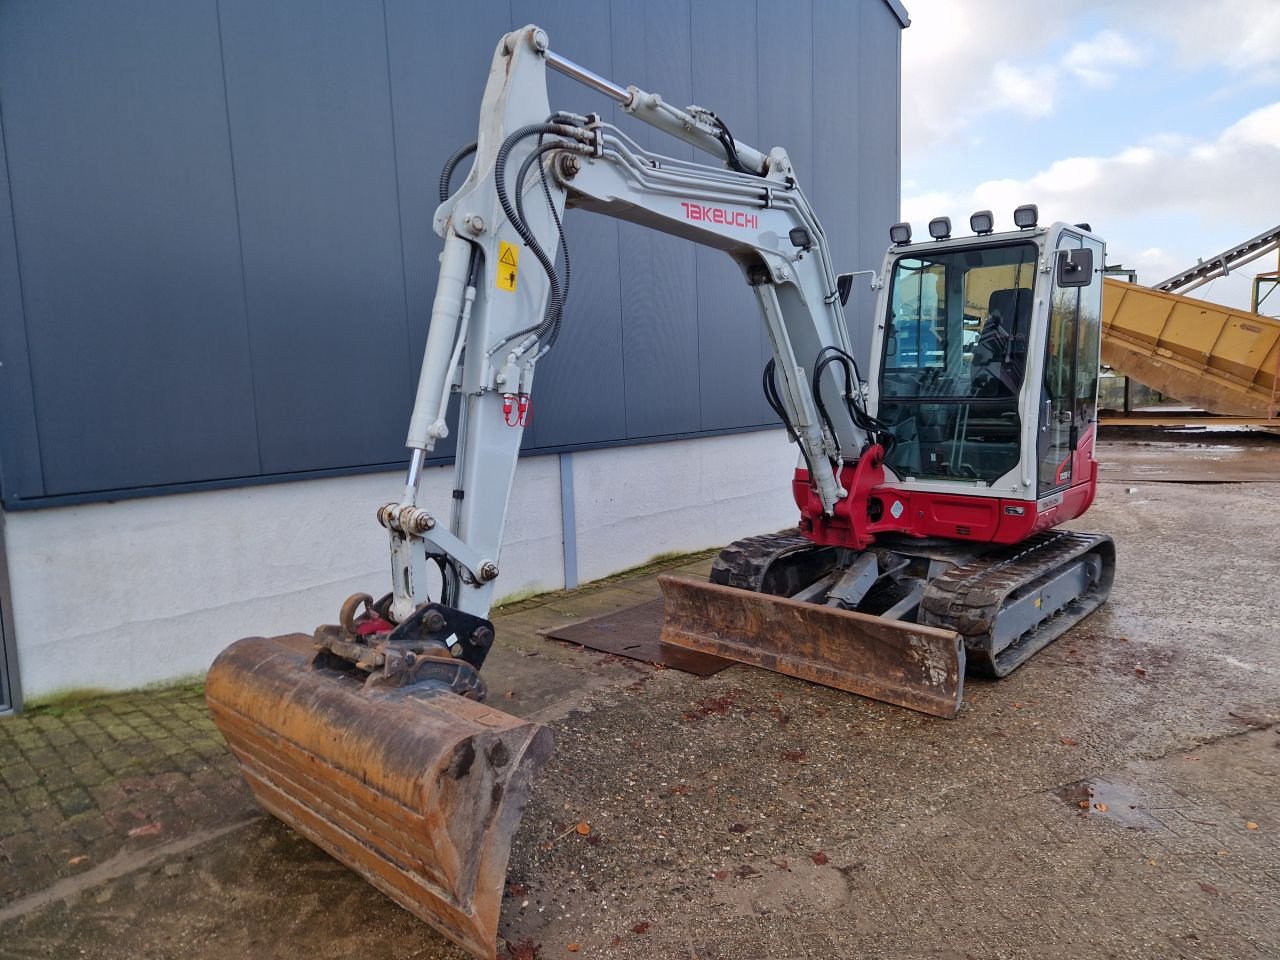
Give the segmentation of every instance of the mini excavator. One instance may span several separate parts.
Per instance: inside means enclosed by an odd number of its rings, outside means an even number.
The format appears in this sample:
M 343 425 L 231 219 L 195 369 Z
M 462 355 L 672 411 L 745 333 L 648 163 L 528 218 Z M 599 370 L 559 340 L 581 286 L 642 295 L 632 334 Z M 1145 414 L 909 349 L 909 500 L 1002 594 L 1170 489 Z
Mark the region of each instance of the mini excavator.
M 536 367 L 559 338 L 571 269 L 561 219 L 567 207 L 611 216 L 720 250 L 736 262 L 759 308 L 774 354 L 762 373 L 765 396 L 800 454 L 792 485 L 800 521 L 793 531 L 741 540 L 720 553 L 709 582 L 665 575 L 663 640 L 949 718 L 957 713 L 966 671 L 1001 677 L 1101 605 L 1113 582 L 1115 549 L 1109 537 L 1057 529 L 1087 511 L 1097 490 L 1094 448 L 1104 246 L 1086 224 L 1040 226 L 1035 206 L 1018 207 L 1012 231 L 996 232 L 989 210 L 973 215 L 970 236 L 954 236 L 946 217 L 929 223 L 929 240 L 913 243 L 909 224 L 893 225 L 883 270 L 870 281 L 879 294 L 867 377 L 858 367 L 843 314 L 856 275 L 835 273 L 823 231 L 782 148 L 764 153 L 734 139 L 723 119 L 703 107 L 676 108 L 655 94 L 616 84 L 552 52 L 546 32 L 532 25 L 503 36 L 492 59 L 476 143 L 459 150 L 446 164 L 433 226 L 445 242 L 407 444 L 412 456 L 402 496 L 376 511 L 390 538 L 392 590 L 379 600 L 360 593 L 312 636 L 240 639 L 221 654 L 207 676 L 208 704 L 260 803 L 475 956 L 493 959 L 509 849 L 534 777 L 552 752 L 550 731 L 486 705 L 481 666 L 496 637 L 489 612 L 500 580 L 499 550 Z M 598 115 L 551 111 L 546 70 L 555 70 L 616 101 L 623 112 L 703 151 L 713 162 L 698 163 L 650 152 Z M 425 456 L 453 429 L 457 438 L 454 492 L 447 519 L 417 501 Z M 469 176 L 452 191 L 453 170 L 473 153 Z M 455 424 L 446 417 L 453 393 L 461 397 Z

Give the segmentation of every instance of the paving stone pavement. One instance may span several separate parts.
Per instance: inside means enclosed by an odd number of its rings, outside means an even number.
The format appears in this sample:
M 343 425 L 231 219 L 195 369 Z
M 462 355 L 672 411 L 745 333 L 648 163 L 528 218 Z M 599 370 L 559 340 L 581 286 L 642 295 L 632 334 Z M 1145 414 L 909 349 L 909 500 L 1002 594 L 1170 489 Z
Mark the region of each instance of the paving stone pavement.
M 123 851 L 140 850 L 195 831 L 246 817 L 257 810 L 205 708 L 202 686 L 186 686 L 101 697 L 55 707 L 37 708 L 17 717 L 0 720 L 0 908 L 20 897 L 45 888 L 56 881 L 94 868 Z

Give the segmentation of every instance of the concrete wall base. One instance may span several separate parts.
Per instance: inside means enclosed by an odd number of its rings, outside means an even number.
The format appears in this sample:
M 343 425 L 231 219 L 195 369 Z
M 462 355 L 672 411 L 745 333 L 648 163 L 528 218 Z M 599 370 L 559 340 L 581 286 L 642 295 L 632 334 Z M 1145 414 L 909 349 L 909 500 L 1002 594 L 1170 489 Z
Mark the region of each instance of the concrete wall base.
M 4 535 L 10 571 L 12 614 L 22 688 L 28 700 L 79 688 L 126 689 L 200 673 L 227 644 L 242 636 L 305 632 L 334 619 L 340 601 L 353 592 L 385 593 L 389 579 L 386 535 L 373 516 L 377 507 L 400 494 L 401 474 L 354 476 L 13 513 L 5 516 Z M 571 538 L 570 576 L 584 583 L 643 563 L 660 554 L 698 550 L 795 523 L 789 482 L 797 454 L 779 430 L 526 458 L 518 466 L 502 554 L 499 596 L 507 597 L 565 587 L 565 537 Z M 421 503 L 447 517 L 452 467 L 441 467 L 424 474 Z

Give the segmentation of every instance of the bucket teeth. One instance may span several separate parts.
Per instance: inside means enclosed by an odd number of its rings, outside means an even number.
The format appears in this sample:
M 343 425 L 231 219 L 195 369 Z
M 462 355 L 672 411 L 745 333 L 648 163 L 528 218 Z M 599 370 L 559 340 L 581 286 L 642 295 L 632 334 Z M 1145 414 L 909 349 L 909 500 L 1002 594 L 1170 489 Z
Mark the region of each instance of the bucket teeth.
M 662 642 L 749 664 L 948 719 L 956 715 L 962 701 L 966 651 L 958 634 L 949 630 L 898 621 L 672 575 L 658 576 L 665 603 Z
M 261 805 L 369 881 L 382 892 L 479 958 L 495 958 L 500 907 L 511 842 L 535 777 L 553 750 L 550 730 L 435 687 L 393 687 L 364 684 L 362 675 L 329 667 L 314 659 L 312 637 L 294 635 L 275 638 L 245 638 L 223 651 L 209 671 L 205 691 L 214 720 L 239 761 L 246 780 Z

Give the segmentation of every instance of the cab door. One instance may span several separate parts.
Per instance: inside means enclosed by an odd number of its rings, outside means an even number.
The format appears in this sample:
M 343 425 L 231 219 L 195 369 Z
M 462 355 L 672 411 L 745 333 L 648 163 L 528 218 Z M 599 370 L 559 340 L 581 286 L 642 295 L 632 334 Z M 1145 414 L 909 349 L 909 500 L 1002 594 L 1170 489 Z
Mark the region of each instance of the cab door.
M 1054 254 L 1052 293 L 1042 381 L 1037 452 L 1038 469 L 1037 496 L 1042 499 L 1087 479 L 1096 429 L 1098 368 L 1100 343 L 1103 248 L 1099 241 L 1063 230 Z

